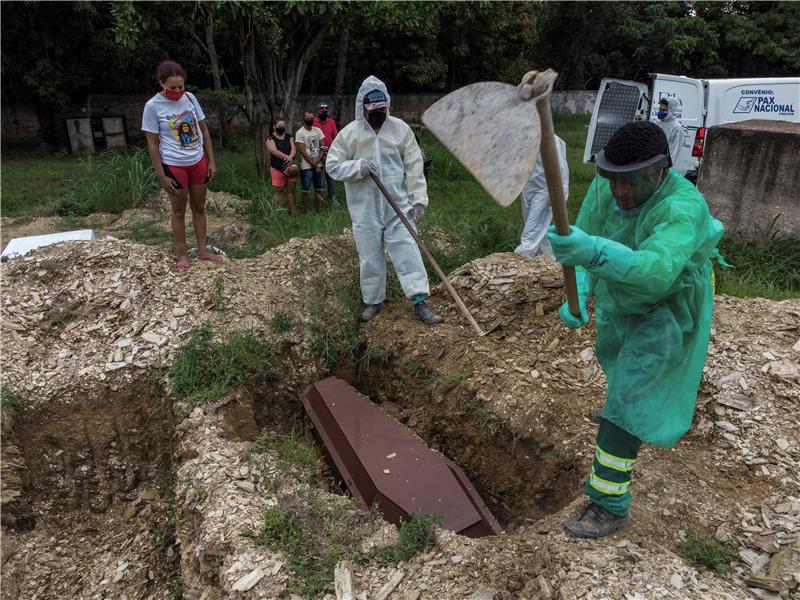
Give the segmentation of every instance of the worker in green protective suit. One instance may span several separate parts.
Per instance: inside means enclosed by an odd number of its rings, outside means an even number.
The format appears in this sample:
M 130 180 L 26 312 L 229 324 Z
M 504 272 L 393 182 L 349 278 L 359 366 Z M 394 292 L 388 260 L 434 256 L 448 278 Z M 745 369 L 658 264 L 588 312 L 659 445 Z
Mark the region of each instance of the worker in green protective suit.
M 557 261 L 576 267 L 581 316 L 571 315 L 565 302 L 559 314 L 566 327 L 577 328 L 589 322 L 587 307 L 590 296 L 595 296 L 596 355 L 607 376 L 607 395 L 598 432 L 593 466 L 583 489 L 592 503 L 564 525 L 569 536 L 592 538 L 603 537 L 629 524 L 631 474 L 642 441 L 664 448 L 672 448 L 690 426 L 709 341 L 713 302 L 711 257 L 720 257 L 716 248 L 724 226 L 711 216 L 704 198 L 691 183 L 670 167 L 669 146 L 662 130 L 654 123 L 641 121 L 622 126 L 596 158 L 597 172 L 582 205 L 576 224 L 567 236 L 557 235 L 551 226 L 548 236 Z

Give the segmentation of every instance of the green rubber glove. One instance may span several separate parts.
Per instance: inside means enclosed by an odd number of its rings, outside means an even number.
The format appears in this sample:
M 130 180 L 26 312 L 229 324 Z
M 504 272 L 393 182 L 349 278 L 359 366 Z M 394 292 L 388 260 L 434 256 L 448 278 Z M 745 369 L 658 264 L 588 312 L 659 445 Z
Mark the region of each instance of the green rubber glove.
M 580 318 L 573 316 L 569 310 L 568 303 L 565 301 L 559 309 L 559 316 L 562 323 L 569 329 L 576 329 L 589 323 L 589 316 L 584 302 L 582 298 L 579 298 L 579 303 L 581 316 Z
M 556 234 L 555 226 L 551 225 L 548 231 L 547 236 L 556 258 L 561 264 L 571 266 L 581 266 L 594 275 L 613 281 L 621 281 L 633 264 L 635 257 L 634 251 L 628 247 L 613 240 L 597 236 L 592 236 L 587 234 L 577 226 L 571 226 L 569 235 L 563 236 Z

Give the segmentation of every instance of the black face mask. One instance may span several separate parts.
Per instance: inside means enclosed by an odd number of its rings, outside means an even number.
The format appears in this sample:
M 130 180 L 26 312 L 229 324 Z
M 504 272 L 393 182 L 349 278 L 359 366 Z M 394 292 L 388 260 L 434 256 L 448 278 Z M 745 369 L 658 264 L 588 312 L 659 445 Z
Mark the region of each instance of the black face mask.
M 275 129 L 276 133 L 280 135 L 284 134 L 285 130 L 285 127 L 276 127 Z
M 387 118 L 387 113 L 375 110 L 367 113 L 367 120 L 370 125 L 374 128 L 380 128 Z
M 306 119 L 305 121 L 304 119 L 304 124 L 310 127 L 311 126 L 313 125 L 313 119 Z
M 320 122 L 326 122 L 328 115 L 327 113 L 320 113 L 318 116 Z

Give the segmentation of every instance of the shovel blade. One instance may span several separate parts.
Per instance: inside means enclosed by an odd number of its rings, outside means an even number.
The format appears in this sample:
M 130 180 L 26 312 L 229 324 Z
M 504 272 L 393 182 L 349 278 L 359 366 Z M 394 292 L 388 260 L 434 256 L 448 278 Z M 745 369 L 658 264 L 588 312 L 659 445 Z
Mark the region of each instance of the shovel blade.
M 429 107 L 422 116 L 423 123 L 458 159 L 497 203 L 504 207 L 509 206 L 520 194 L 534 168 L 538 156 L 541 136 L 541 126 L 535 102 L 521 98 L 516 86 L 498 82 L 482 82 L 469 85 L 452 92 Z

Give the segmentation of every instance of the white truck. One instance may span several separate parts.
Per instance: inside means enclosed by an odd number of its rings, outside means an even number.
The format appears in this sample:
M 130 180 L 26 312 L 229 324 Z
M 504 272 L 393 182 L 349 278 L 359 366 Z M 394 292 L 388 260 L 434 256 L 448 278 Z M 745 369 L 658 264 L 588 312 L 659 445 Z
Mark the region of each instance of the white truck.
M 614 79 L 603 79 L 597 94 L 584 153 L 584 162 L 594 162 L 595 155 L 601 151 L 618 128 L 631 121 L 648 119 L 657 122 L 656 114 L 660 99 L 667 97 L 676 97 L 681 105 L 677 115 L 685 130 L 684 142 L 674 168 L 695 182 L 707 129 L 716 125 L 758 119 L 800 122 L 800 77 L 780 78 L 718 79 L 696 79 L 678 75 L 652 74 L 650 87 L 637 82 Z

